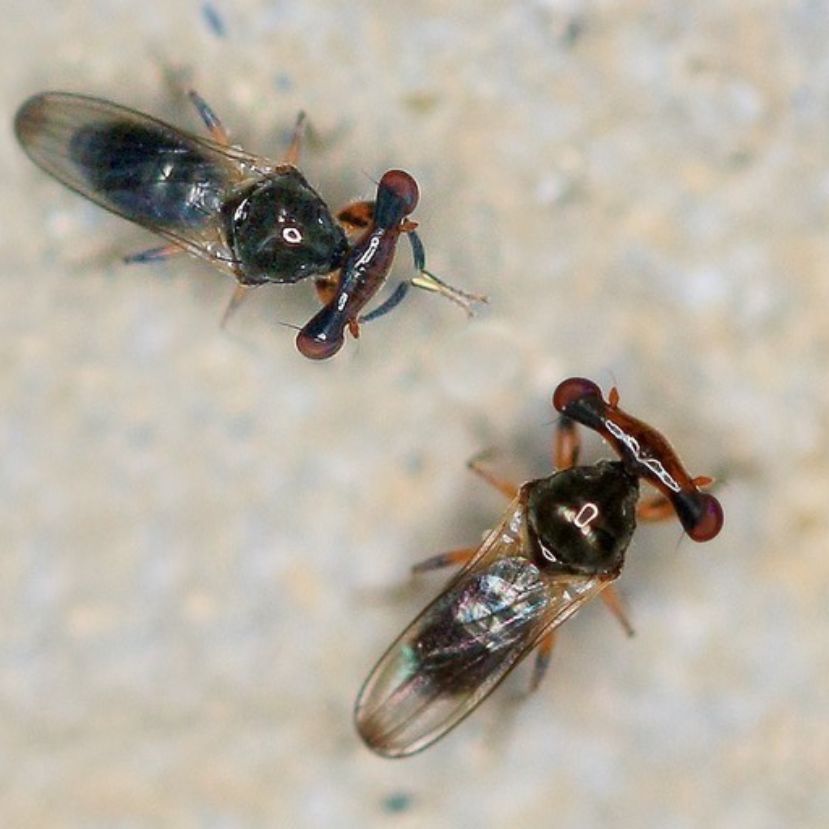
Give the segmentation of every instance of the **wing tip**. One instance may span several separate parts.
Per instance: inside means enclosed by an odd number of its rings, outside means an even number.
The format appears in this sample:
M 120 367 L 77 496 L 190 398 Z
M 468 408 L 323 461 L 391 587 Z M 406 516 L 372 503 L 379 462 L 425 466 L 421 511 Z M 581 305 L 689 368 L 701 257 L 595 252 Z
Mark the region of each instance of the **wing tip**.
M 358 712 L 355 718 L 355 727 L 364 744 L 374 753 L 386 759 L 398 759 L 407 757 L 417 752 L 422 746 L 418 744 L 404 744 L 394 741 L 387 728 L 375 718 L 370 716 L 361 717 Z
M 47 93 L 40 93 L 31 96 L 23 102 L 17 111 L 14 120 L 14 131 L 19 142 L 25 147 L 29 145 L 37 134 L 42 131 L 45 119 L 45 112 L 47 101 Z

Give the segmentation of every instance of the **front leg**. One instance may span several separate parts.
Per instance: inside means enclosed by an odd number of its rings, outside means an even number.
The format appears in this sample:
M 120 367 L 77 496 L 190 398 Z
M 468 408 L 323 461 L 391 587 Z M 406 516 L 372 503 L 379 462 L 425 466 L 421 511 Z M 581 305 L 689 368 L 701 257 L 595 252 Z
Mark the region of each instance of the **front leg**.
M 187 92 L 188 97 L 198 113 L 208 130 L 212 138 L 218 143 L 224 146 L 230 146 L 230 137 L 228 132 L 219 118 L 209 105 L 195 90 L 192 89 Z
M 410 284 L 420 289 L 439 294 L 463 308 L 469 317 L 474 314 L 474 305 L 481 303 L 488 303 L 488 297 L 484 295 L 473 294 L 454 287 L 443 281 L 433 273 L 426 269 L 425 249 L 419 236 L 414 229 L 406 231 L 411 246 L 414 265 L 419 274 L 410 280 Z
M 346 205 L 337 212 L 336 218 L 349 236 L 354 234 L 370 226 L 373 220 L 375 203 L 372 201 L 356 201 Z
M 282 157 L 282 162 L 297 167 L 299 163 L 301 154 L 301 148 L 306 128 L 307 121 L 305 112 L 300 110 L 292 133 L 292 137 L 288 147 Z

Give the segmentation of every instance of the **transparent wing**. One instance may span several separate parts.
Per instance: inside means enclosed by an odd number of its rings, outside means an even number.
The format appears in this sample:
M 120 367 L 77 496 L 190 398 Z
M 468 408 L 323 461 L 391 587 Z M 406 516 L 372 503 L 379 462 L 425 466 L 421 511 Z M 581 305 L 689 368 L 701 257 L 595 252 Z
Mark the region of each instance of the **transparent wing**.
M 606 577 L 546 575 L 526 555 L 523 544 L 525 517 L 524 508 L 516 499 L 496 529 L 488 536 L 471 562 L 452 580 L 447 588 L 413 621 L 377 664 L 360 692 L 355 709 L 356 728 L 369 746 L 379 753 L 391 757 L 406 756 L 425 748 L 455 726 L 489 695 L 500 682 L 548 631 L 562 623 L 610 583 Z
M 60 182 L 106 209 L 163 236 L 192 253 L 208 259 L 236 275 L 234 257 L 223 232 L 221 208 L 239 185 L 286 168 L 265 159 L 183 132 L 149 116 L 101 99 L 65 93 L 44 93 L 28 99 L 19 110 L 15 120 L 16 136 L 31 159 Z

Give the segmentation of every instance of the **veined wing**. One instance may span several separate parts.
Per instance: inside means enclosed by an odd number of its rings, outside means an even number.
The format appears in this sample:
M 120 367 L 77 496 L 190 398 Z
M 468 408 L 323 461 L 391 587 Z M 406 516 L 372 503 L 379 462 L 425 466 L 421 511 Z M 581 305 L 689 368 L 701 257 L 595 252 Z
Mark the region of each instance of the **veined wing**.
M 491 532 L 471 562 L 452 580 L 447 588 L 413 621 L 377 664 L 360 692 L 354 712 L 358 731 L 372 749 L 388 757 L 406 756 L 419 751 L 444 735 L 480 704 L 546 633 L 563 622 L 610 583 L 607 577 L 546 574 L 527 556 L 524 546 L 525 510 L 516 498 L 497 528 Z
M 223 232 L 221 208 L 239 185 L 290 168 L 179 130 L 155 118 L 98 98 L 65 93 L 43 93 L 26 100 L 15 118 L 15 132 L 29 158 L 60 182 L 106 209 L 163 236 L 192 253 L 208 259 L 236 275 L 234 257 Z

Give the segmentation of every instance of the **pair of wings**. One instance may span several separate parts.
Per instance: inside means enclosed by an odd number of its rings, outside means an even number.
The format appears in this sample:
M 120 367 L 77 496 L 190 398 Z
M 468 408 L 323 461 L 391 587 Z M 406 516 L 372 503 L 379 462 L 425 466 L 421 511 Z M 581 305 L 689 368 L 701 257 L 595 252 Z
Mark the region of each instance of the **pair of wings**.
M 263 177 L 294 169 L 291 165 L 280 164 L 226 145 L 179 130 L 155 118 L 111 102 L 92 97 L 65 93 L 44 93 L 31 98 L 20 108 L 15 121 L 15 131 L 22 146 L 33 162 L 68 187 L 102 207 L 163 237 L 185 250 L 236 276 L 237 270 L 234 256 L 226 241 L 219 213 L 205 214 L 203 221 L 193 225 L 172 227 L 132 212 L 118 204 L 119 200 L 89 183 L 108 171 L 92 169 L 72 157 L 72 140 L 86 128 L 116 129 L 132 127 L 151 132 L 172 147 L 183 150 L 176 159 L 176 176 L 196 183 L 205 178 L 205 170 L 210 169 L 211 202 L 223 203 L 242 185 Z
M 454 578 L 444 591 L 410 624 L 380 660 L 362 688 L 354 710 L 357 729 L 370 748 L 387 757 L 406 757 L 432 744 L 473 711 L 546 634 L 566 620 L 610 583 L 608 576 L 578 576 L 542 573 L 526 553 L 526 511 L 517 498 L 468 564 Z M 482 587 L 489 589 L 490 600 L 482 599 Z M 503 602 L 492 601 L 492 595 L 503 597 Z

